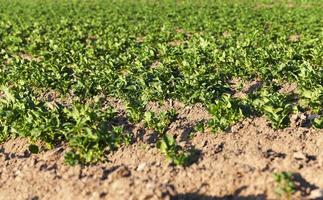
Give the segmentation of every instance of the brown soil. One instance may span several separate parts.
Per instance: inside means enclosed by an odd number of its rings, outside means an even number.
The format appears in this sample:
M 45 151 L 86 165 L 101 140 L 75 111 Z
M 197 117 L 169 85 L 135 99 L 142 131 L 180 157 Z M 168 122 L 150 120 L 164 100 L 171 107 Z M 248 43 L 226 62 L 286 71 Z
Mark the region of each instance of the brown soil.
M 288 171 L 293 173 L 293 178 L 297 186 L 297 192 L 293 195 L 293 199 L 300 199 L 323 198 L 322 190 L 323 186 L 323 131 L 295 126 L 281 130 L 273 130 L 265 119 L 261 117 L 245 120 L 235 125 L 227 133 L 212 134 L 207 129 L 205 133 L 198 133 L 189 141 L 189 135 L 191 127 L 196 122 L 210 117 L 201 105 L 196 105 L 188 107 L 178 102 L 170 101 L 164 104 L 150 103 L 147 109 L 158 112 L 171 107 L 176 109 L 179 114 L 176 121 L 171 124 L 168 133 L 175 135 L 180 145 L 185 146 L 193 145 L 200 152 L 197 162 L 187 167 L 178 167 L 170 165 L 151 140 L 154 134 L 151 130 L 146 129 L 140 124 L 127 127 L 135 134 L 135 142 L 131 145 L 123 147 L 107 156 L 106 161 L 92 166 L 79 166 L 72 167 L 64 165 L 63 156 L 67 146 L 57 146 L 53 150 L 43 151 L 37 154 L 31 154 L 28 150 L 28 140 L 20 138 L 10 140 L 0 146 L 0 199 L 134 199 L 279 199 L 274 190 L 276 186 L 273 176 L 274 172 Z M 122 104 L 115 100 L 118 111 L 122 114 Z

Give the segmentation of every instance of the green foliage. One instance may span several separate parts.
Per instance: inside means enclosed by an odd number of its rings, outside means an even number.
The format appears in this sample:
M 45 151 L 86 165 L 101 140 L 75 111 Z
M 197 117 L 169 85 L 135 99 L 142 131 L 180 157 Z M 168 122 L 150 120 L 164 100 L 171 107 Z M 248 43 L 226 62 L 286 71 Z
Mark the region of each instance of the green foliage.
M 319 86 L 312 90 L 301 90 L 300 93 L 300 108 L 301 106 L 304 110 L 308 110 L 312 112 L 310 113 L 317 114 L 323 114 L 323 86 Z
M 37 145 L 31 144 L 31 146 L 30 144 L 28 148 L 31 153 L 36 154 L 39 152 L 39 147 Z
M 123 128 L 121 127 L 112 126 L 112 130 L 109 130 L 109 126 L 108 122 L 114 118 L 116 113 L 110 108 L 103 110 L 96 104 L 95 106 L 91 106 L 84 104 L 77 104 L 72 106 L 72 109 L 65 109 L 64 112 L 66 114 L 68 122 L 64 124 L 64 134 L 66 138 L 69 142 L 70 147 L 72 147 L 74 151 L 73 153 L 77 155 L 77 157 L 81 162 L 86 163 L 95 162 L 99 161 L 107 147 L 113 150 L 118 147 L 122 144 L 129 144 L 131 139 L 129 135 L 123 133 Z
M 65 157 L 69 159 L 68 163 L 72 163 L 71 158 L 77 158 L 78 162 L 85 163 L 96 162 L 100 160 L 106 148 L 113 150 L 123 144 L 129 144 L 131 140 L 131 135 L 125 134 L 122 127 L 112 126 L 108 123 L 116 116 L 116 112 L 110 107 L 103 109 L 99 101 L 92 104 L 82 104 L 78 102 L 67 107 L 56 103 L 51 104 L 35 98 L 36 94 L 31 90 L 27 88 L 11 88 L 3 87 L 4 95 L 0 102 L 1 114 L 1 122 L 0 127 L 3 132 L 1 135 L 4 140 L 10 135 L 28 137 L 34 140 L 39 139 L 44 141 L 50 146 L 62 141 L 66 141 L 72 149 L 74 156 L 70 153 Z M 32 144 L 30 147 L 31 152 L 36 152 L 35 148 Z
M 136 104 L 132 103 L 132 104 L 129 103 L 126 109 L 127 116 L 128 116 L 131 122 L 136 123 L 140 122 L 141 121 L 143 117 L 144 109 L 143 105 L 138 103 L 137 101 Z
M 292 194 L 296 191 L 296 188 L 295 183 L 294 183 L 292 174 L 288 172 L 282 172 L 278 173 L 274 173 L 273 176 L 276 184 L 275 188 L 275 192 L 280 196 L 289 199 L 291 199 Z
M 96 162 L 101 160 L 107 152 L 129 143 L 132 136 L 115 123 L 117 116 L 114 110 L 102 100 L 93 98 L 99 95 L 120 99 L 126 106 L 127 120 L 134 124 L 144 121 L 145 125 L 164 137 L 170 124 L 176 117 L 174 110 L 157 114 L 145 109 L 148 102 L 162 102 L 168 100 L 176 100 L 188 105 L 199 103 L 208 108 L 212 118 L 207 124 L 213 131 L 226 130 L 232 125 L 248 116 L 263 114 L 269 119 L 274 128 L 283 128 L 289 125 L 289 116 L 296 107 L 302 112 L 306 112 L 319 116 L 311 121 L 316 128 L 322 128 L 323 101 L 322 52 L 323 47 L 321 29 L 322 19 L 321 4 L 313 2 L 316 6 L 305 7 L 302 2 L 295 2 L 295 8 L 289 8 L 286 3 L 280 2 L 274 3 L 270 9 L 259 7 L 253 1 L 231 2 L 222 0 L 216 1 L 205 0 L 197 1 L 133 1 L 127 0 L 117 1 L 95 0 L 90 1 L 44 0 L 0 1 L 0 143 L 17 136 L 28 137 L 32 141 L 41 140 L 51 147 L 58 143 L 66 143 L 70 148 L 70 152 L 65 155 L 66 162 L 71 164 Z M 229 95 L 234 91 L 244 91 L 243 81 L 260 80 L 266 88 L 253 92 L 245 100 Z M 294 98 L 290 95 L 281 94 L 272 82 L 293 84 L 297 85 Z M 242 80 L 236 89 L 231 87 L 231 81 L 234 77 Z M 59 93 L 59 97 L 43 98 L 49 92 Z M 205 126 L 199 123 L 194 129 L 203 132 Z M 167 153 L 173 157 L 175 153 Z
M 145 112 L 144 117 L 144 121 L 146 126 L 151 129 L 155 130 L 158 134 L 162 135 L 165 133 L 166 129 L 172 121 L 176 118 L 177 114 L 175 110 L 171 109 L 170 111 L 164 112 L 159 113 L 158 115 L 153 112 Z
M 253 101 L 253 105 L 254 105 L 256 110 L 266 115 L 270 121 L 273 128 L 277 129 L 278 128 L 283 128 L 289 125 L 289 116 L 292 112 L 293 110 L 293 106 L 291 101 L 292 99 L 290 96 L 279 93 L 278 92 L 270 91 L 265 88 L 257 93 L 256 96 Z
M 320 116 L 320 117 L 313 119 L 313 123 L 314 127 L 321 129 L 323 128 L 323 116 Z
M 202 122 L 198 122 L 194 127 L 194 129 L 192 129 L 196 132 L 199 132 L 204 133 L 205 129 L 205 124 Z
M 52 143 L 56 141 L 61 139 L 63 136 L 60 131 L 62 127 L 61 121 L 64 116 L 62 116 L 62 106 L 57 105 L 52 107 L 44 102 L 37 99 L 35 93 L 31 89 L 26 87 L 21 89 L 17 87 L 9 89 L 9 88 L 3 86 L 4 96 L 0 101 L 1 117 L 0 128 L 3 134 L 2 137 L 6 138 L 5 137 L 10 135 L 19 136 L 30 137 L 35 140 L 36 139 L 40 139 L 48 143 Z
M 193 152 L 189 151 L 184 151 L 181 146 L 180 146 L 176 144 L 176 140 L 172 136 L 168 135 L 164 135 L 161 139 L 157 144 L 158 147 L 162 153 L 166 155 L 166 156 L 171 162 L 172 163 L 176 165 L 183 165 L 181 166 L 189 165 L 191 160 L 194 155 L 193 156 Z
M 208 121 L 208 126 L 211 127 L 212 131 L 215 132 L 219 130 L 225 131 L 228 128 L 243 118 L 244 115 L 242 109 L 242 104 L 239 100 L 234 99 L 229 95 L 225 95 L 219 100 L 215 101 L 215 103 L 208 106 L 209 111 L 212 116 L 212 119 Z

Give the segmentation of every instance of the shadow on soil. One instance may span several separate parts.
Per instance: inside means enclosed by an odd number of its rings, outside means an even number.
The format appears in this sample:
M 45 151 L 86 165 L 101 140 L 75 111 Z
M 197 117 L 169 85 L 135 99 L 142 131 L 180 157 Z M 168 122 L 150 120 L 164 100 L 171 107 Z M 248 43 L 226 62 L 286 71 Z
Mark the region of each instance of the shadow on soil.
M 263 200 L 267 199 L 266 195 L 262 194 L 258 195 L 253 195 L 243 196 L 238 194 L 243 190 L 246 189 L 246 186 L 243 186 L 240 188 L 236 190 L 233 195 L 219 196 L 210 196 L 197 193 L 199 192 L 193 193 L 178 194 L 172 197 L 171 200 Z M 296 187 L 296 190 L 300 191 L 302 196 L 305 197 L 309 195 L 311 191 L 318 188 L 316 185 L 310 183 L 301 176 L 301 174 L 297 173 L 293 173 L 293 180 Z
M 189 193 L 185 194 L 180 194 L 175 196 L 170 199 L 173 200 L 265 200 L 267 196 L 263 195 L 256 195 L 242 196 L 236 195 L 238 196 L 233 195 L 223 196 L 224 197 L 215 196 L 211 196 L 203 195 L 192 193 Z
M 172 197 L 171 200 L 265 200 L 266 198 L 266 196 L 264 194 L 254 195 L 243 196 L 238 194 L 243 190 L 247 188 L 247 186 L 243 186 L 239 188 L 231 195 L 221 196 L 212 196 L 200 194 L 198 192 L 194 193 L 192 193 L 178 194 Z
M 319 188 L 316 185 L 312 184 L 302 177 L 300 173 L 293 173 L 293 180 L 296 186 L 296 189 L 301 192 L 302 196 L 306 196 L 309 195 L 312 190 L 317 189 Z
M 0 150 L 0 154 L 4 154 L 3 155 L 5 158 L 5 160 L 15 159 L 14 158 L 22 159 L 30 157 L 32 153 L 27 150 L 26 149 L 22 155 L 10 152 L 5 152 L 5 149 L 1 147 Z

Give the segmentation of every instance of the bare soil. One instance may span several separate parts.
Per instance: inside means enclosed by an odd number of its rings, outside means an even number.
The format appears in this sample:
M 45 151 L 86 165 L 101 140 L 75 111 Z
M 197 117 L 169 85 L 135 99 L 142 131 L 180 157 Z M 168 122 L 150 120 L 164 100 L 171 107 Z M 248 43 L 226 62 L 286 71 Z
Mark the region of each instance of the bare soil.
M 295 117 L 291 128 L 280 130 L 273 130 L 264 117 L 246 119 L 233 126 L 230 130 L 224 133 L 212 134 L 207 129 L 205 133 L 196 133 L 193 138 L 189 140 L 192 125 L 196 122 L 210 117 L 202 105 L 186 106 L 178 102 L 167 102 L 163 104 L 152 103 L 147 106 L 149 110 L 158 112 L 171 107 L 176 109 L 179 114 L 176 121 L 171 124 L 168 133 L 175 135 L 180 145 L 185 146 L 194 146 L 199 152 L 197 162 L 187 167 L 177 167 L 170 164 L 154 145 L 154 133 L 150 130 L 145 129 L 142 124 L 132 125 L 123 120 L 127 128 L 135 134 L 135 140 L 133 144 L 119 149 L 107 155 L 106 161 L 92 166 L 76 166 L 72 167 L 65 165 L 63 155 L 67 148 L 64 144 L 47 151 L 42 150 L 39 154 L 31 154 L 28 149 L 29 140 L 21 138 L 11 139 L 0 146 L 0 199 L 16 200 L 25 199 L 79 199 L 167 199 L 171 200 L 196 199 L 274 199 L 280 198 L 275 192 L 276 185 L 273 178 L 273 172 L 289 171 L 293 173 L 293 178 L 297 186 L 297 192 L 293 195 L 293 199 L 323 199 L 323 131 L 318 129 L 300 127 L 296 121 L 300 119 Z M 123 114 L 121 104 L 114 100 L 121 119 Z

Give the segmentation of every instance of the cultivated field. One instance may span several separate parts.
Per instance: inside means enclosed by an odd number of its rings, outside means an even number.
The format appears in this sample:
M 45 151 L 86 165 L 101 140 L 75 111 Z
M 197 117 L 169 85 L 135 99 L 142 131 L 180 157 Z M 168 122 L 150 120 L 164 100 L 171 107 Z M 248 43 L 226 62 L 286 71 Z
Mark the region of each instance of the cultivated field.
M 87 0 L 36 0 L 12 1 L 0 0 L 0 199 L 28 199 L 32 200 L 53 199 L 160 199 L 180 200 L 185 199 L 323 199 L 323 1 L 295 1 L 176 0 Z

